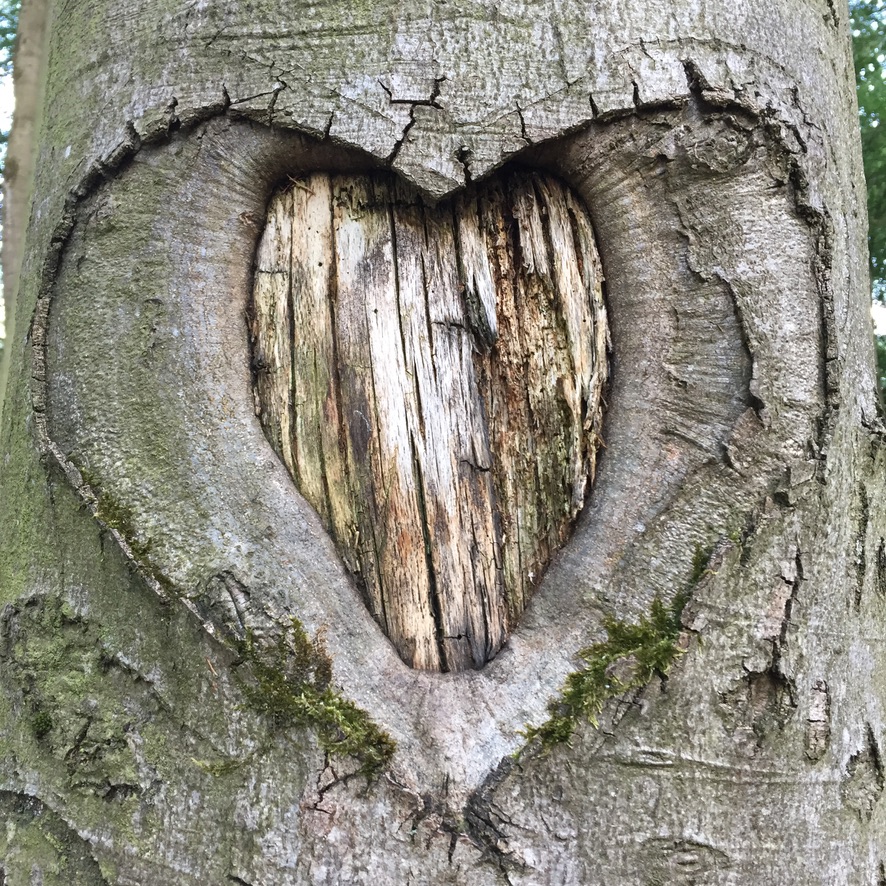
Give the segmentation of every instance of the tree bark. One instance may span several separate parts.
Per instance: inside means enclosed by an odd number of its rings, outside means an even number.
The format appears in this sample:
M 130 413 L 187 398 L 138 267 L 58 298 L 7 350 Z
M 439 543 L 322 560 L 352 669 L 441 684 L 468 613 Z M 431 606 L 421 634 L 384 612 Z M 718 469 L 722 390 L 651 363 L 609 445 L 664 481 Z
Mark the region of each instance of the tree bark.
M 272 3 L 57 2 L 51 5 L 32 204 L 18 284 L 0 442 L 0 810 L 0 870 L 6 883 L 150 884 L 154 883 L 879 884 L 885 881 L 883 620 L 886 616 L 886 477 L 868 305 L 865 218 L 846 9 L 829 1 L 521 4 L 313 4 L 293 15 Z M 611 376 L 596 483 L 586 507 L 500 652 L 481 669 L 442 674 L 408 668 L 372 618 L 321 519 L 298 490 L 255 415 L 248 312 L 270 196 L 288 177 L 395 175 L 430 208 L 479 187 L 500 168 L 560 180 L 587 208 L 597 236 L 612 334 Z

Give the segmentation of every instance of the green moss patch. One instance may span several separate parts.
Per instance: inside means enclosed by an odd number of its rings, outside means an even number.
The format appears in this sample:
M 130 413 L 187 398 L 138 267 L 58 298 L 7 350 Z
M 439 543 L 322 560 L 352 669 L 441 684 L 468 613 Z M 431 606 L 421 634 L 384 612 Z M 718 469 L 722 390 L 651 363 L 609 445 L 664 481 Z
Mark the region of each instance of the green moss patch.
M 30 722 L 33 733 L 38 740 L 47 736 L 51 731 L 54 725 L 52 715 L 43 710 L 37 710 L 32 718 Z
M 89 845 L 53 811 L 35 798 L 0 790 L 0 822 L 4 823 L 0 831 L 0 883 L 16 884 L 39 883 L 43 886 L 108 886 L 91 854 Z
M 596 728 L 598 716 L 608 700 L 644 686 L 656 676 L 665 676 L 673 663 L 683 652 L 678 642 L 681 631 L 682 612 L 691 595 L 691 589 L 705 573 L 710 554 L 697 551 L 689 585 L 668 603 L 655 599 L 648 614 L 635 623 L 608 618 L 603 623 L 608 638 L 579 651 L 578 656 L 584 663 L 584 667 L 568 676 L 561 695 L 549 704 L 550 717 L 542 726 L 528 728 L 524 733 L 530 744 L 540 743 L 543 748 L 569 741 L 581 721 L 590 721 Z
M 392 738 L 370 719 L 367 714 L 350 701 L 342 697 L 331 685 L 332 673 L 331 662 L 320 641 L 312 641 L 296 619 L 292 619 L 289 629 L 270 647 L 257 642 L 251 631 L 239 646 L 240 655 L 250 666 L 251 680 L 244 680 L 244 693 L 252 706 L 271 719 L 277 728 L 300 726 L 316 730 L 321 747 L 333 756 L 356 758 L 361 763 L 360 771 L 368 777 L 377 774 L 389 764 L 396 746 Z

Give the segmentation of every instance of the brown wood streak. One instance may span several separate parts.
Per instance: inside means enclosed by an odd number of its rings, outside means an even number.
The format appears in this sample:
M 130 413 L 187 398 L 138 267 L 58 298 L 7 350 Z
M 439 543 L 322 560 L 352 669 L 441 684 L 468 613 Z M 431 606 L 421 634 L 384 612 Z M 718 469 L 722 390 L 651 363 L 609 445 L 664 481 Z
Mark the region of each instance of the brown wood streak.
M 436 209 L 389 176 L 311 174 L 273 198 L 257 259 L 252 328 L 257 396 L 266 435 L 335 540 L 349 569 L 357 576 L 368 606 L 406 662 L 421 669 L 458 670 L 481 667 L 500 650 L 556 550 L 566 542 L 594 477 L 607 375 L 608 332 L 602 294 L 602 275 L 588 213 L 563 184 L 547 176 L 524 172 L 501 177 Z

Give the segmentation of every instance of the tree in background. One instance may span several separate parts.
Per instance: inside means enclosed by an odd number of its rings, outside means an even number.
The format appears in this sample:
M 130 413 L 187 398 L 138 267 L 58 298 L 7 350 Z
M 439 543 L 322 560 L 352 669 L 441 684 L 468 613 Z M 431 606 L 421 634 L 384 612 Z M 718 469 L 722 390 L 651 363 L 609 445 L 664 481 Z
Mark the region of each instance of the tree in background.
M 882 298 L 886 279 L 886 65 L 886 3 L 882 0 L 856 0 L 851 7 L 851 21 L 864 165 L 868 194 L 869 238 L 871 273 L 875 294 Z
M 850 11 L 864 168 L 867 186 L 869 231 L 868 239 L 873 298 L 882 301 L 886 298 L 886 3 L 882 0 L 852 0 Z M 881 389 L 886 385 L 886 336 L 876 336 L 878 365 Z
M 0 84 L 12 76 L 13 56 L 21 0 L 3 0 L 0 4 Z M 2 220 L 3 192 L 2 182 L 9 131 L 7 127 L 0 125 L 0 220 Z M 2 285 L 0 288 L 0 354 L 4 346 L 3 303 Z M 0 221 L 0 238 L 2 238 L 2 221 Z
M 4 0 L 0 5 L 0 79 L 9 77 L 12 73 L 13 54 L 19 15 L 21 0 Z M 5 148 L 8 138 L 8 130 L 2 129 L 0 133 L 0 142 L 5 155 Z

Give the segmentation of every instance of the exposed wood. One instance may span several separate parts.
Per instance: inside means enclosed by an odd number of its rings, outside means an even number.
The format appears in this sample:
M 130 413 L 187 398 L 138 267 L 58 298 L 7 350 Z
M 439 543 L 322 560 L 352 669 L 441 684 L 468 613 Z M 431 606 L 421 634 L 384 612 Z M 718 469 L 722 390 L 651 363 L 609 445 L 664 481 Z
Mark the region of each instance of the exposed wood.
M 607 330 L 600 265 L 587 211 L 558 180 L 518 171 L 433 209 L 389 176 L 331 176 L 320 172 L 290 185 L 272 200 L 258 255 L 253 302 L 253 341 L 257 399 L 265 432 L 306 499 L 315 507 L 364 590 L 368 606 L 406 662 L 417 668 L 449 671 L 481 667 L 499 651 L 556 550 L 566 541 L 594 476 L 607 375 Z

